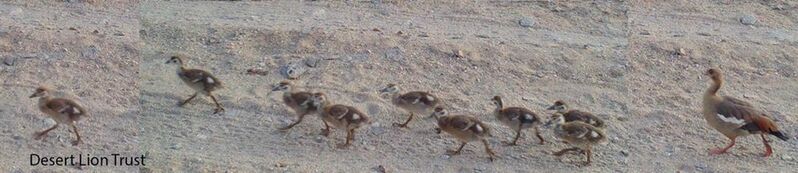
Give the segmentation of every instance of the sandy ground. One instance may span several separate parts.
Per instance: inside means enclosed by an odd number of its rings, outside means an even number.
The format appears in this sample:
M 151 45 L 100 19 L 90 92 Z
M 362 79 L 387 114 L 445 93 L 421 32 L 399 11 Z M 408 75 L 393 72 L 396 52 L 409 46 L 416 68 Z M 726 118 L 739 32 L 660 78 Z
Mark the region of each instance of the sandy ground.
M 138 36 L 139 22 L 127 7 L 136 4 L 101 4 L 93 5 L 66 3 L 42 3 L 18 1 L 5 1 L 0 4 L 0 57 L 4 62 L 0 66 L 0 77 L 2 84 L 0 91 L 0 108 L 2 133 L 0 133 L 0 145 L 4 150 L 0 155 L 0 172 L 56 172 L 79 171 L 72 167 L 30 167 L 30 154 L 61 156 L 82 154 L 101 155 L 115 154 L 130 155 L 140 154 L 139 109 L 139 82 L 138 77 L 139 51 L 143 45 Z M 62 92 L 78 97 L 90 113 L 90 117 L 78 123 L 79 130 L 85 143 L 74 148 L 70 143 L 75 137 L 65 125 L 54 130 L 42 141 L 32 140 L 33 133 L 51 126 L 55 123 L 37 109 L 38 100 L 28 98 L 38 85 L 48 85 Z M 104 167 L 100 169 L 84 168 L 88 171 L 98 170 L 135 172 L 140 168 L 133 167 Z
M 4 115 L 0 145 L 22 149 L 2 154 L 0 170 L 27 172 L 33 170 L 78 171 L 72 168 L 27 167 L 27 155 L 32 152 L 53 153 L 146 153 L 152 160 L 146 167 L 85 167 L 88 171 L 112 169 L 146 172 L 205 172 L 222 171 L 245 172 L 371 172 L 381 165 L 389 172 L 791 172 L 796 165 L 798 141 L 773 141 L 775 154 L 768 159 L 759 156 L 764 150 L 756 137 L 741 138 L 730 154 L 710 156 L 707 149 L 726 145 L 727 139 L 709 127 L 700 115 L 700 97 L 710 82 L 700 74 L 709 67 L 722 68 L 728 81 L 721 94 L 746 99 L 774 117 L 783 130 L 798 139 L 794 104 L 798 98 L 798 3 L 791 1 L 689 1 L 667 2 L 637 1 L 563 2 L 534 1 L 448 2 L 362 1 L 336 2 L 220 2 L 168 1 L 65 3 L 2 2 L 0 20 L 0 50 L 3 57 L 19 58 L 13 66 L 0 64 L 4 92 L 0 94 L 0 111 Z M 528 131 L 519 146 L 505 147 L 499 142 L 511 138 L 511 131 L 489 115 L 492 95 L 503 95 L 507 105 L 527 107 L 543 114 L 543 109 L 555 100 L 569 101 L 573 107 L 594 112 L 609 122 L 610 144 L 596 147 L 593 166 L 577 166 L 584 158 L 578 155 L 550 156 L 552 152 L 567 147 L 559 143 L 539 144 Z M 433 133 L 433 119 L 415 119 L 409 130 L 389 126 L 408 116 L 382 99 L 377 91 L 390 82 L 398 84 L 405 90 L 430 91 L 445 100 L 451 112 L 476 116 L 496 130 L 490 142 L 501 158 L 489 163 L 479 143 L 469 144 L 461 155 L 448 157 L 443 152 L 458 145 L 450 136 Z M 326 92 L 335 102 L 356 106 L 377 120 L 374 125 L 360 129 L 353 148 L 336 150 L 335 144 L 343 141 L 344 134 L 337 130 L 329 139 L 318 135 L 321 121 L 312 116 L 287 133 L 275 130 L 295 120 L 292 112 L 279 101 L 280 93 L 269 93 L 270 85 L 286 79 L 279 71 L 284 66 L 296 67 L 301 74 L 295 82 L 306 90 Z M 93 117 L 80 125 L 86 129 L 86 145 L 71 148 L 69 132 L 60 128 L 46 141 L 33 141 L 29 135 L 49 124 L 27 96 L 33 89 L 10 85 L 47 83 L 77 95 L 93 110 Z M 170 54 L 177 52 L 191 55 L 187 66 L 211 71 L 226 84 L 217 94 L 227 111 L 213 116 L 210 98 L 199 98 L 182 108 L 175 105 L 193 92 L 176 77 L 174 66 L 164 64 Z M 742 24 L 739 18 L 751 14 L 757 21 L 752 25 Z M 263 70 L 265 75 L 247 75 L 249 69 Z M 550 130 L 544 130 L 544 138 L 554 141 Z M 305 64 L 318 61 L 312 68 Z

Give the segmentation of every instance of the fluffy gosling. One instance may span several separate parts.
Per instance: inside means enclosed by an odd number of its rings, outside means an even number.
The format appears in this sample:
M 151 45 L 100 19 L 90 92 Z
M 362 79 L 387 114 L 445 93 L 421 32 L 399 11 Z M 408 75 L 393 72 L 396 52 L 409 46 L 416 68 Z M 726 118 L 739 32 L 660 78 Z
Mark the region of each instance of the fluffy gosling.
M 273 86 L 272 91 L 282 91 L 283 95 L 282 97 L 284 104 L 291 108 L 296 114 L 298 118 L 296 121 L 285 127 L 279 128 L 279 130 L 287 130 L 302 122 L 305 116 L 309 114 L 317 113 L 321 109 L 315 104 L 313 104 L 311 99 L 315 93 L 300 91 L 296 91 L 295 86 L 289 81 L 283 81 Z M 323 130 L 322 134 L 328 133 Z M 324 126 L 328 126 L 326 122 Z
M 216 114 L 224 111 L 224 108 L 222 106 L 212 94 L 212 92 L 222 88 L 222 82 L 218 79 L 208 72 L 203 70 L 197 69 L 189 69 L 185 67 L 184 57 L 177 55 L 171 57 L 165 64 L 177 64 L 177 74 L 180 79 L 187 85 L 195 91 L 195 93 L 187 99 L 178 104 L 181 108 L 183 106 L 193 99 L 200 93 L 204 95 L 208 96 L 212 99 L 216 106 L 214 110 L 214 114 Z
M 407 127 L 410 121 L 414 118 L 415 114 L 425 114 L 433 112 L 436 107 L 441 107 L 442 101 L 435 96 L 429 93 L 420 91 L 415 91 L 399 94 L 400 90 L 398 86 L 394 84 L 388 84 L 386 88 L 380 90 L 382 93 L 390 95 L 392 104 L 405 110 L 409 112 L 410 114 L 407 120 L 403 123 L 393 123 L 394 126 L 401 127 Z M 435 116 L 433 113 L 431 116 Z
M 31 98 L 39 97 L 38 107 L 42 112 L 46 114 L 56 122 L 56 124 L 49 128 L 35 133 L 33 138 L 40 141 L 50 131 L 56 128 L 60 125 L 63 124 L 71 126 L 76 136 L 76 140 L 71 142 L 73 146 L 76 146 L 82 142 L 81 138 L 75 123 L 88 115 L 84 107 L 83 107 L 73 100 L 65 98 L 53 98 L 51 95 L 52 90 L 46 87 L 38 87 L 30 97 Z
M 509 127 L 514 130 L 516 134 L 512 142 L 504 141 L 505 144 L 510 145 L 517 145 L 517 142 L 521 135 L 521 130 L 529 128 L 534 128 L 536 136 L 540 140 L 539 144 L 544 145 L 545 141 L 542 137 L 539 132 L 539 127 L 542 123 L 542 121 L 537 114 L 533 112 L 528 109 L 520 107 L 503 107 L 503 102 L 501 96 L 495 96 L 492 101 L 496 108 L 493 114 L 501 123 Z
M 486 138 L 490 136 L 490 128 L 477 119 L 471 116 L 461 115 L 445 115 L 446 113 L 442 108 L 436 108 L 434 113 L 437 120 L 438 128 L 434 128 L 439 135 L 442 131 L 452 135 L 461 143 L 457 150 L 447 150 L 447 155 L 458 155 L 466 144 L 473 141 L 481 141 L 483 144 L 486 152 L 489 156 L 490 161 L 494 161 L 495 154 L 491 148 Z
M 311 99 L 313 104 L 317 107 L 321 108 L 319 114 L 325 125 L 325 130 L 323 130 L 323 135 L 328 136 L 330 132 L 330 128 L 327 124 L 332 124 L 336 128 L 346 130 L 347 134 L 345 144 L 338 144 L 338 148 L 344 148 L 350 146 L 355 136 L 355 130 L 370 123 L 370 118 L 362 112 L 354 107 L 340 104 L 331 104 L 324 93 L 314 93 Z
M 556 137 L 575 147 L 564 149 L 553 154 L 556 156 L 561 156 L 565 153 L 571 151 L 579 151 L 583 153 L 587 156 L 587 161 L 584 165 L 588 165 L 591 163 L 592 147 L 594 145 L 608 143 L 607 138 L 603 130 L 592 125 L 579 121 L 566 122 L 566 121 L 563 115 L 559 113 L 554 113 L 551 118 L 552 119 L 545 124 L 548 126 L 555 125 L 554 129 L 554 133 Z
M 606 126 L 605 122 L 596 116 L 591 113 L 574 109 L 570 109 L 564 101 L 558 100 L 551 106 L 546 109 L 549 110 L 554 110 L 563 115 L 566 122 L 579 121 L 601 128 L 605 128 Z

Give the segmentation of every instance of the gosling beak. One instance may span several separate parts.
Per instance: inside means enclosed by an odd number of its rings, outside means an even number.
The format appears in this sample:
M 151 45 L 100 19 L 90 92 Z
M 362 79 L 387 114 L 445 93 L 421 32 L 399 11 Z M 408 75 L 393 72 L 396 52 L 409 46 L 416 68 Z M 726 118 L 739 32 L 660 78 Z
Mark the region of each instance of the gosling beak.
M 554 110 L 557 108 L 555 107 L 557 106 L 553 105 L 549 107 L 545 110 Z
M 36 93 L 35 93 L 31 95 L 30 94 L 29 98 L 33 98 L 36 97 Z

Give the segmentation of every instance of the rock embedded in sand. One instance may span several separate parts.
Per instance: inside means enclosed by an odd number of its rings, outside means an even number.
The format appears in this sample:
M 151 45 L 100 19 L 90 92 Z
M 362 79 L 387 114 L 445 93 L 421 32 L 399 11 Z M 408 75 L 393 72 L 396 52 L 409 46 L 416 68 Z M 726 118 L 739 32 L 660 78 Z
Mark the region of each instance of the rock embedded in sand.
M 306 66 L 311 67 L 317 67 L 319 66 L 321 62 L 320 58 L 309 58 L 304 61 L 304 62 Z
M 535 21 L 530 18 L 526 17 L 523 18 L 518 21 L 518 24 L 523 27 L 530 28 L 528 27 L 533 27 L 536 23 Z
M 754 25 L 758 22 L 758 18 L 757 20 L 756 16 L 749 14 L 745 14 L 739 19 L 742 24 L 747 25 Z
M 465 55 L 462 50 L 454 50 L 453 52 L 453 56 L 459 58 L 464 58 L 465 56 Z
M 304 72 L 304 68 L 303 68 L 300 66 L 298 66 L 293 63 L 288 63 L 290 64 L 283 65 L 280 69 L 281 74 L 283 74 L 286 78 L 291 79 L 298 79 L 300 75 Z
M 676 51 L 677 56 L 678 55 L 682 55 L 682 56 L 687 54 L 686 50 L 682 48 L 678 48 Z
M 787 161 L 791 161 L 794 159 L 790 156 L 788 155 L 784 155 L 780 158 L 783 160 Z
M 4 57 L 3 63 L 8 66 L 14 66 L 16 62 L 16 59 L 18 58 L 12 57 L 6 57 L 5 59 Z
M 386 169 L 383 165 L 379 165 L 371 169 L 377 173 L 386 173 Z

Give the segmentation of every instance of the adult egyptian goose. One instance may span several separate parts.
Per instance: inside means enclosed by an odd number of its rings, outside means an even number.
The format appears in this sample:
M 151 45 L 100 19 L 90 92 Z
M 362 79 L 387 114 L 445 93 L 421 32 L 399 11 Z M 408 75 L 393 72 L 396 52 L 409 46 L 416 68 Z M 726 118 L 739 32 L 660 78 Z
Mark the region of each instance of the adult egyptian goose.
M 50 128 L 34 133 L 34 139 L 39 140 L 43 138 L 50 131 L 56 128 L 60 125 L 63 124 L 71 126 L 76 136 L 76 140 L 71 142 L 73 146 L 76 146 L 82 142 L 78 129 L 75 124 L 78 121 L 83 119 L 88 116 L 85 108 L 80 105 L 75 101 L 67 98 L 54 98 L 51 94 L 52 90 L 47 87 L 42 86 L 37 88 L 30 98 L 39 97 L 38 107 L 42 112 L 46 114 L 57 123 Z
M 314 93 L 311 102 L 317 107 L 321 108 L 319 114 L 321 118 L 325 123 L 325 130 L 322 131 L 323 135 L 328 136 L 330 132 L 328 124 L 332 124 L 336 128 L 346 130 L 347 134 L 345 144 L 338 144 L 338 148 L 344 148 L 349 146 L 354 139 L 355 134 L 355 130 L 370 123 L 370 117 L 354 107 L 340 104 L 331 104 L 324 93 Z
M 591 113 L 574 109 L 569 109 L 568 105 L 563 101 L 559 100 L 555 101 L 553 105 L 547 108 L 547 110 L 555 110 L 560 113 L 564 116 L 566 122 L 579 121 L 601 128 L 605 128 L 606 124 L 599 118 Z
M 551 118 L 545 125 L 548 126 L 555 125 L 554 129 L 554 133 L 556 137 L 573 146 L 574 147 L 561 150 L 552 154 L 556 156 L 561 156 L 565 153 L 571 151 L 582 151 L 587 157 L 587 161 L 584 165 L 588 165 L 591 163 L 592 151 L 592 146 L 599 144 L 606 144 L 608 141 L 606 136 L 602 129 L 580 121 L 565 122 L 566 121 L 563 115 L 559 113 L 554 113 Z
M 190 69 L 185 67 L 185 57 L 181 55 L 175 55 L 170 57 L 166 64 L 176 64 L 178 68 L 177 69 L 177 76 L 187 85 L 195 91 L 195 93 L 187 99 L 179 103 L 179 107 L 183 106 L 196 97 L 200 93 L 204 95 L 208 96 L 212 99 L 216 106 L 214 110 L 214 115 L 225 110 L 222 106 L 212 94 L 212 92 L 217 90 L 223 87 L 222 82 L 217 78 L 208 72 L 203 70 L 197 69 Z
M 388 84 L 387 87 L 381 90 L 382 93 L 387 94 L 391 97 L 391 101 L 394 105 L 403 109 L 411 113 L 408 118 L 404 123 L 393 123 L 394 126 L 401 127 L 407 127 L 408 123 L 413 119 L 415 114 L 425 114 L 433 112 L 437 108 L 442 108 L 442 101 L 435 96 L 427 92 L 417 91 L 408 92 L 403 94 L 399 94 L 400 90 L 398 86 L 394 84 Z M 435 116 L 432 113 L 431 116 Z
M 513 129 L 516 133 L 515 138 L 510 142 L 505 141 L 504 143 L 510 145 L 517 145 L 517 142 L 521 135 L 521 130 L 529 128 L 534 128 L 536 136 L 540 139 L 540 144 L 544 144 L 545 140 L 541 136 L 539 132 L 539 127 L 542 123 L 542 121 L 537 114 L 528 109 L 520 107 L 503 107 L 503 102 L 501 96 L 494 96 L 492 101 L 496 108 L 494 112 L 494 116 L 503 124 Z
M 708 69 L 705 74 L 711 77 L 713 83 L 705 93 L 703 100 L 703 114 L 705 119 L 709 125 L 723 134 L 731 140 L 730 144 L 723 148 L 712 150 L 711 154 L 721 154 L 727 152 L 727 150 L 735 145 L 737 137 L 755 134 L 760 134 L 766 150 L 763 156 L 767 157 L 772 154 L 772 150 L 766 138 L 766 134 L 774 135 L 780 139 L 786 141 L 790 138 L 779 129 L 775 123 L 765 114 L 756 109 L 749 103 L 732 97 L 726 96 L 721 97 L 717 94 L 723 82 L 722 73 L 716 69 Z
M 460 115 L 444 115 L 447 113 L 441 108 L 437 108 L 433 114 L 436 114 L 438 127 L 435 130 L 439 135 L 442 131 L 452 135 L 462 143 L 457 150 L 448 150 L 447 155 L 458 155 L 466 144 L 473 141 L 480 141 L 483 143 L 486 152 L 489 156 L 490 161 L 494 161 L 495 154 L 491 148 L 486 138 L 490 136 L 490 128 L 480 121 L 472 116 Z
M 313 104 L 311 99 L 314 93 L 302 91 L 296 91 L 295 86 L 289 81 L 282 81 L 279 83 L 274 85 L 271 91 L 282 91 L 283 95 L 282 97 L 284 104 L 292 109 L 296 114 L 298 118 L 296 121 L 285 127 L 279 128 L 279 130 L 287 130 L 302 122 L 305 116 L 309 114 L 319 113 L 317 112 L 321 109 L 316 105 L 318 104 Z M 322 134 L 329 133 L 322 131 Z M 328 126 L 326 122 L 324 126 Z

